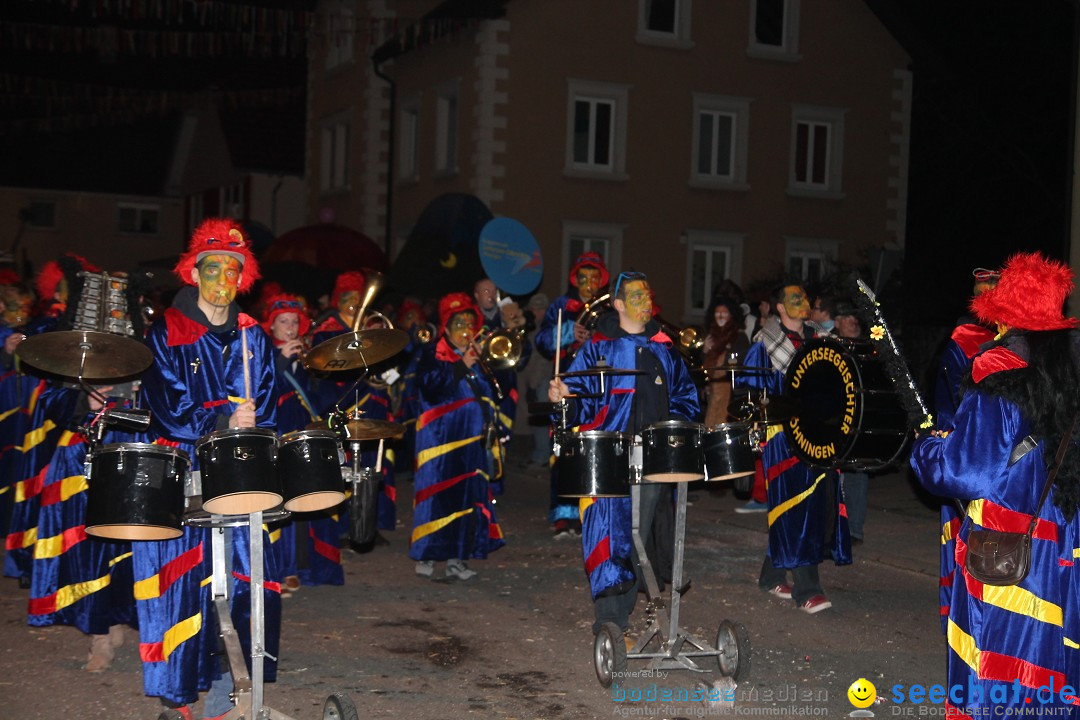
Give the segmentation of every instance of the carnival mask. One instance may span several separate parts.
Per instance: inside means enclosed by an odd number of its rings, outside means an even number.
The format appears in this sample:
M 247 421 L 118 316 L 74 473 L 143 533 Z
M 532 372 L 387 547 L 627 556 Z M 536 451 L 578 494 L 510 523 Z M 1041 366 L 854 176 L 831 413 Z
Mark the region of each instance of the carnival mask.
M 585 266 L 578 269 L 576 275 L 576 283 L 579 295 L 582 301 L 589 302 L 597 296 L 600 288 L 601 276 L 601 271 L 593 267 Z
M 195 268 L 200 296 L 204 301 L 215 307 L 226 307 L 235 299 L 242 272 L 242 267 L 239 261 L 230 255 L 219 254 L 205 256 Z

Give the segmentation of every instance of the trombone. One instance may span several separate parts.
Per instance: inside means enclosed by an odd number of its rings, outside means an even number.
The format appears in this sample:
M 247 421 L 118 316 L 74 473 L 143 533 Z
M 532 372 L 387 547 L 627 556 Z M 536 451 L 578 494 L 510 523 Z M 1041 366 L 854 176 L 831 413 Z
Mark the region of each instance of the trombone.
M 703 352 L 705 337 L 704 329 L 697 326 L 692 325 L 681 328 L 667 321 L 660 316 L 653 317 L 665 333 L 677 339 L 677 348 L 684 358 L 691 369 L 700 368 L 703 364 Z

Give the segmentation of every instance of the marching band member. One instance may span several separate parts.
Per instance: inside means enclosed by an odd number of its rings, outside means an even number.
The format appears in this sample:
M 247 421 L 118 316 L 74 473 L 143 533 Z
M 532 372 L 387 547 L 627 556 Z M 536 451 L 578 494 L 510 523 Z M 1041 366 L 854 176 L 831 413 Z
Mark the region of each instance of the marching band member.
M 143 376 L 143 399 L 152 416 L 151 431 L 159 437 L 158 443 L 179 447 L 189 453 L 193 470 L 199 465 L 194 443 L 215 431 L 236 428 L 276 428 L 276 400 L 273 350 L 267 336 L 256 328 L 257 320 L 240 311 L 234 297 L 250 288 L 260 275 L 242 226 L 230 219 L 208 219 L 195 229 L 188 249 L 174 269 L 183 285 L 161 320 L 152 324 L 146 340 L 155 360 Z M 231 677 L 217 668 L 217 629 L 208 579 L 212 573 L 209 530 L 187 526 L 178 540 L 134 542 L 136 604 L 138 612 L 145 692 L 190 715 L 187 705 L 215 684 L 205 703 L 205 716 L 216 717 L 230 710 Z M 232 532 L 232 618 L 242 642 L 248 639 L 250 604 L 248 531 Z M 280 584 L 272 553 L 266 553 L 265 617 L 267 653 L 276 657 L 280 623 Z M 266 659 L 265 679 L 272 682 L 276 676 L 276 662 Z M 250 378 L 251 398 L 246 397 L 245 374 Z
M 599 254 L 591 251 L 578 256 L 571 269 L 569 275 L 569 290 L 549 304 L 535 336 L 536 349 L 545 358 L 554 361 L 557 347 L 560 353 L 559 366 L 565 369 L 581 345 L 589 340 L 589 329 L 577 321 L 585 306 L 602 295 L 609 282 L 609 273 Z M 577 504 L 556 496 L 556 473 L 552 466 L 550 476 L 550 491 L 549 520 L 552 524 L 555 538 L 571 537 L 579 534 L 581 529 Z M 560 310 L 562 314 L 562 338 L 556 337 Z
M 769 545 L 759 576 L 759 588 L 781 599 L 793 599 L 801 611 L 811 614 L 830 608 L 831 604 L 821 588 L 818 566 L 828 552 L 838 565 L 851 563 L 851 547 L 847 522 L 841 507 L 838 475 L 835 471 L 812 469 L 793 455 L 781 425 L 769 425 L 762 461 L 766 480 L 769 523 Z M 810 306 L 804 289 L 796 284 L 774 288 L 771 300 L 781 322 L 765 324 L 755 336 L 745 359 L 746 365 L 772 368 L 773 372 L 766 375 L 747 375 L 736 378 L 736 384 L 745 387 L 766 387 L 773 396 L 781 393 L 783 377 L 795 353 L 802 344 L 818 336 L 818 327 L 809 321 Z M 828 547 L 827 530 L 833 528 L 832 547 Z M 789 569 L 794 583 L 786 582 Z
M 653 317 L 652 291 L 644 273 L 626 272 L 619 275 L 613 295 L 614 314 L 609 313 L 599 320 L 596 334 L 576 355 L 568 371 L 584 370 L 596 366 L 603 357 L 611 368 L 642 370 L 642 374 L 606 377 L 606 392 L 600 393 L 600 378 L 594 375 L 551 379 L 548 396 L 550 402 L 568 401 L 567 422 L 581 430 L 602 430 L 637 434 L 652 423 L 668 420 L 693 421 L 699 414 L 698 392 L 681 357 Z M 635 604 L 639 587 L 645 587 L 632 537 L 631 497 L 600 498 L 580 501 L 583 524 L 582 542 L 586 574 L 589 579 L 595 612 L 594 634 L 598 634 L 605 623 L 614 623 L 624 634 L 629 629 L 629 616 Z M 650 534 L 659 504 L 670 495 L 671 485 L 664 483 L 643 483 L 640 487 L 640 528 L 643 536 Z
M 414 489 L 414 516 L 409 555 L 416 562 L 415 571 L 420 577 L 433 577 L 435 561 L 447 561 L 445 577 L 468 580 L 477 574 L 464 561 L 474 558 L 483 558 L 505 544 L 496 516 L 490 484 L 492 473 L 492 443 L 509 429 L 498 426 L 500 415 L 491 382 L 478 368 L 478 356 L 473 341 L 480 328 L 480 310 L 465 293 L 453 293 L 443 297 L 439 305 L 440 341 L 426 346 L 418 368 L 420 408 L 417 425 Z

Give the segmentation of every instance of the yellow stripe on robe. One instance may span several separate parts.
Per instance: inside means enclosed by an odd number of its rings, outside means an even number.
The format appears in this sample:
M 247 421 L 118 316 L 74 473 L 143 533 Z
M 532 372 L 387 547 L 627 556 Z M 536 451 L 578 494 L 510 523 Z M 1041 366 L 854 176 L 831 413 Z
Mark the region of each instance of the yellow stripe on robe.
M 579 499 L 579 520 L 583 521 L 586 510 L 593 504 L 596 502 L 596 498 L 592 497 L 583 497 Z
M 109 567 L 113 567 L 120 562 L 133 556 L 133 552 L 127 552 L 116 557 L 109 561 Z
M 111 575 L 107 574 L 100 578 L 59 588 L 55 594 L 55 609 L 58 610 L 65 608 L 78 601 L 106 587 L 110 584 Z
M 973 637 L 964 631 L 950 618 L 948 622 L 947 635 L 948 645 L 971 669 L 977 673 L 980 667 L 980 650 L 977 648 Z
M 167 660 L 173 651 L 182 643 L 196 636 L 202 628 L 201 613 L 199 613 L 178 623 L 170 628 L 164 635 L 162 645 L 162 655 Z
M 791 498 L 769 511 L 768 516 L 768 525 L 770 526 L 785 512 L 801 502 L 814 492 L 827 473 L 821 473 L 814 481 L 811 487 Z
M 415 543 L 421 538 L 435 532 L 461 517 L 469 514 L 473 512 L 472 508 L 456 512 L 448 516 L 422 524 L 414 529 L 411 538 L 410 543 Z
M 21 406 L 17 406 L 9 410 L 0 413 L 0 422 L 6 419 L 11 415 L 21 409 Z
M 783 432 L 783 424 L 772 424 L 767 426 L 766 431 L 766 442 L 769 442 L 774 436 Z
M 77 475 L 64 478 L 61 482 L 60 501 L 66 501 L 70 498 L 88 489 L 88 485 L 84 475 Z
M 1059 627 L 1063 626 L 1063 613 L 1061 607 L 1043 599 L 1027 590 L 1017 586 L 1001 586 L 983 585 L 982 598 L 985 603 Z
M 1063 642 L 1065 646 L 1074 649 L 1080 649 L 1080 644 L 1079 644 L 1067 637 L 1063 637 Z
M 24 437 L 23 445 L 17 449 L 25 453 L 44 441 L 46 434 L 57 426 L 52 421 L 47 419 L 42 426 L 26 433 Z
M 481 436 L 477 435 L 472 437 L 437 446 L 420 451 L 417 455 L 417 459 L 416 468 L 418 469 L 427 462 L 435 458 L 469 444 L 481 440 Z

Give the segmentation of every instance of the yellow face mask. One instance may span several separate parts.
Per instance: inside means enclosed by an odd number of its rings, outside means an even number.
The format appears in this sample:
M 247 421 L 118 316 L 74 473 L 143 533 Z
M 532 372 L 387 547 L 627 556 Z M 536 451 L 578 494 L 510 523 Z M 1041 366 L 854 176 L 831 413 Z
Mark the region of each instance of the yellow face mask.
M 810 314 L 810 306 L 805 292 L 801 287 L 792 285 L 784 288 L 783 305 L 788 316 L 793 319 L 805 320 L 809 318 Z
M 589 302 L 597 296 L 600 288 L 601 275 L 601 271 L 596 268 L 586 266 L 579 269 L 576 274 L 576 283 L 580 298 L 585 302 Z
M 451 344 L 460 351 L 464 351 L 475 338 L 478 327 L 477 319 L 472 312 L 457 313 L 451 317 L 447 325 L 446 333 Z
M 625 301 L 626 314 L 632 321 L 643 324 L 647 323 L 652 319 L 653 307 L 651 288 L 646 280 L 630 280 L 625 282 Z
M 209 255 L 200 262 L 198 267 L 199 283 L 199 292 L 203 300 L 216 307 L 228 306 L 236 297 L 238 285 L 241 275 L 241 266 L 239 261 L 231 255 Z

